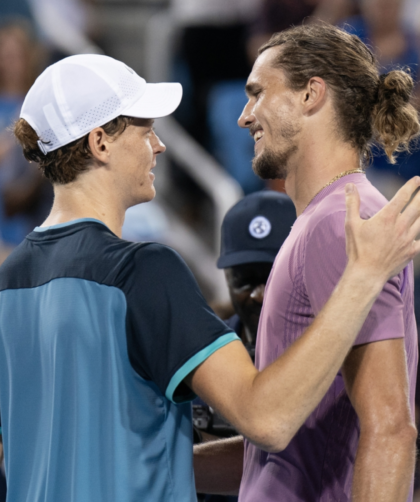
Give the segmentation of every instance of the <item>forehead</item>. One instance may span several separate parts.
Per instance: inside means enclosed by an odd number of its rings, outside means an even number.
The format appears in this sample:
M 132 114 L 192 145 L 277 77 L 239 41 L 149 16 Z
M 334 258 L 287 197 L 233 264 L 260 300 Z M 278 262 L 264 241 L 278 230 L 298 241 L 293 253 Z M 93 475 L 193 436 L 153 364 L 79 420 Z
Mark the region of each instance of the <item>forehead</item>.
M 252 95 L 261 88 L 265 88 L 269 85 L 285 85 L 286 79 L 282 70 L 275 67 L 275 61 L 279 51 L 279 47 L 273 47 L 266 50 L 260 55 L 259 55 L 254 64 L 251 73 L 248 78 L 246 86 L 246 91 L 248 95 Z

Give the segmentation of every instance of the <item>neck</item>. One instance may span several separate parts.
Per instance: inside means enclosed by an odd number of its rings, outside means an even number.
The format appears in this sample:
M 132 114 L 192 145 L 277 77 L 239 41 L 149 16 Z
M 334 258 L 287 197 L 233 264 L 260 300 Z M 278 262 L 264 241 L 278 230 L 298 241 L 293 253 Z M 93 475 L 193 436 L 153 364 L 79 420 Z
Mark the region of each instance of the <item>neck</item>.
M 86 174 L 81 174 L 76 181 L 65 185 L 54 185 L 54 201 L 52 209 L 48 217 L 41 226 L 50 226 L 82 218 L 94 218 L 99 220 L 106 224 L 111 231 L 121 238 L 126 208 L 118 198 L 116 190 L 111 190 L 101 187 L 99 183 L 96 183 L 94 189 L 92 184 L 88 183 L 85 179 L 81 183 L 81 177 L 85 178 Z
M 342 142 L 329 141 L 325 139 L 324 141 L 318 141 L 314 140 L 307 142 L 307 146 L 296 153 L 295 158 L 291 159 L 291 163 L 288 174 L 285 181 L 285 188 L 287 193 L 291 198 L 296 207 L 297 217 L 303 212 L 317 193 L 335 177 L 344 172 L 360 168 L 360 158 L 358 152 L 353 148 L 347 144 Z

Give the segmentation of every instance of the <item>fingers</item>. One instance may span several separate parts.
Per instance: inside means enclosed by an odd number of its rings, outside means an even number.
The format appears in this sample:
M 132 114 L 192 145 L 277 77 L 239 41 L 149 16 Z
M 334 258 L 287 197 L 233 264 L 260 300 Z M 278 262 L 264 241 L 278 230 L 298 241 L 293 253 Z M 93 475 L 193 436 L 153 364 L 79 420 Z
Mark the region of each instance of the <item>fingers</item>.
M 348 223 L 356 221 L 360 218 L 360 197 L 356 185 L 350 183 L 347 184 L 345 189 L 346 195 L 346 222 Z
M 392 199 L 388 205 L 388 210 L 392 211 L 396 218 L 400 212 L 401 213 L 410 201 L 413 194 L 420 185 L 420 177 L 416 176 L 403 185 L 401 188 Z

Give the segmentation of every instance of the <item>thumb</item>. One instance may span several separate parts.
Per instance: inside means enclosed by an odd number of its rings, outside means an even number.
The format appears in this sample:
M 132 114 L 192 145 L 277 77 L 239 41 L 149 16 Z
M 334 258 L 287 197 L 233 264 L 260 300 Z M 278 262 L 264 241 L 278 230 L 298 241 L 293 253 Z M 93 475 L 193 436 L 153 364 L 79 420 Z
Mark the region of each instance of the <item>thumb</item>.
M 346 198 L 346 222 L 349 223 L 356 222 L 360 217 L 360 197 L 356 186 L 352 183 L 348 183 L 345 188 Z

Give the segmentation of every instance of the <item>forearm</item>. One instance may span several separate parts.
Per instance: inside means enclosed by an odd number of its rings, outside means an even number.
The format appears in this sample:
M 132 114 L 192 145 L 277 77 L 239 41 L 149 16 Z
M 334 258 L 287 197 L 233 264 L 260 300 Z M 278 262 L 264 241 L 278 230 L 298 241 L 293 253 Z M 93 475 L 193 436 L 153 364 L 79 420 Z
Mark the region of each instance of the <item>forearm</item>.
M 372 435 L 361 433 L 355 465 L 352 492 L 352 502 L 406 502 L 413 478 L 415 462 L 415 444 L 416 432 L 414 426 L 398 434 L 376 437 Z
M 238 493 L 242 475 L 244 447 L 242 437 L 240 436 L 234 438 L 226 439 L 200 444 L 194 446 L 194 471 L 195 475 L 196 491 L 200 493 L 227 495 L 235 495 Z
M 262 372 L 255 376 L 252 392 L 241 399 L 248 413 L 242 411 L 245 421 L 241 431 L 253 441 L 259 444 L 262 448 L 275 450 L 284 448 L 325 394 L 338 372 L 383 285 L 368 278 L 356 269 L 346 269 L 337 287 L 321 312 L 299 340 L 292 345 L 280 358 Z M 271 436 L 284 437 L 284 442 L 267 447 L 266 437 L 252 437 L 245 422 L 247 419 L 254 430 L 259 428 L 253 424 L 253 419 L 257 420 L 262 417 Z

